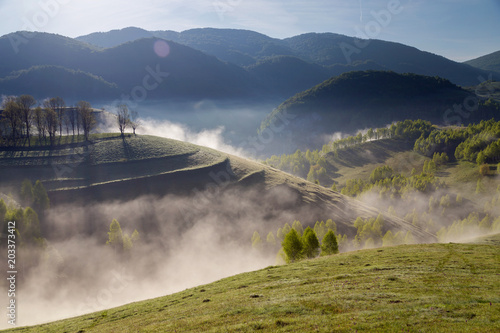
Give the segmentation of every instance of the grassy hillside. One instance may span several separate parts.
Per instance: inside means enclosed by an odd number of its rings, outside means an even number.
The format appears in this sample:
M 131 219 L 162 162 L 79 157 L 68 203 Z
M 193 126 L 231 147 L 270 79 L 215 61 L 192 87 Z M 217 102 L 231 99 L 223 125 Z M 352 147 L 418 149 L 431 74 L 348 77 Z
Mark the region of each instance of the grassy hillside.
M 374 332 L 420 331 L 429 332 L 491 332 L 500 330 L 500 288 L 498 282 L 500 263 L 499 235 L 479 240 L 478 244 L 443 244 L 409 245 L 351 252 L 282 266 L 271 266 L 258 271 L 241 274 L 167 296 L 43 325 L 9 330 L 13 332 L 161 332 L 211 332 L 228 331 L 251 332 L 257 331 L 270 332 L 314 331 L 327 332 L 367 331 Z
M 105 201 L 119 199 L 123 200 L 132 199 L 145 194 L 155 194 L 161 196 L 168 194 L 187 195 L 210 189 L 215 185 L 221 189 L 256 190 L 262 193 L 253 200 L 260 200 L 267 195 L 276 199 L 267 217 L 270 228 L 289 221 L 280 221 L 274 218 L 282 211 L 286 211 L 292 218 L 301 219 L 308 225 L 318 220 L 335 219 L 339 232 L 352 236 L 356 232 L 351 222 L 359 216 L 366 218 L 376 217 L 379 212 L 375 209 L 323 187 L 265 165 L 203 147 L 169 139 L 147 136 L 127 136 L 123 139 L 117 134 L 101 134 L 93 137 L 89 143 L 78 142 L 62 144 L 53 148 L 46 146 L 35 146 L 31 149 L 22 148 L 10 149 L 0 152 L 0 163 L 5 174 L 9 174 L 9 178 L 2 178 L 0 185 L 5 188 L 18 188 L 25 177 L 33 181 L 40 179 L 43 182 L 54 205 L 77 201 Z M 386 227 L 394 230 L 411 231 L 418 240 L 434 240 L 434 236 L 398 218 L 386 214 Z

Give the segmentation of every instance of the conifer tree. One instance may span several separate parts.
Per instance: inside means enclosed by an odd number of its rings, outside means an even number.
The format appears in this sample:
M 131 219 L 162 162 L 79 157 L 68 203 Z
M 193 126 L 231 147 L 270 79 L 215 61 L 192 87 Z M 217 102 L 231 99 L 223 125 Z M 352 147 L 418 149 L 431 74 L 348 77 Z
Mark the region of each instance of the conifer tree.
M 286 234 L 282 244 L 283 251 L 286 256 L 286 262 L 288 263 L 300 260 L 303 248 L 303 244 L 296 230 L 292 229 Z
M 303 255 L 307 258 L 314 258 L 319 254 L 319 250 L 320 246 L 319 241 L 314 231 L 314 230 L 309 227 L 307 227 L 304 231 L 302 238 L 303 246 Z
M 337 240 L 335 234 L 333 230 L 329 230 L 325 235 L 322 240 L 321 250 L 321 256 L 334 254 L 338 253 L 338 245 Z

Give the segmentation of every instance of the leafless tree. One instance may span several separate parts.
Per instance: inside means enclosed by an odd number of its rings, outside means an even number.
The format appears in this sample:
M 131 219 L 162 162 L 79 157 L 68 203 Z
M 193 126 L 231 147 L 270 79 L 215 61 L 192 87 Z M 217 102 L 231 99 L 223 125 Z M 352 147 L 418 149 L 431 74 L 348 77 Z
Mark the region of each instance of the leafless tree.
M 140 125 L 140 120 L 138 116 L 138 112 L 134 110 L 135 111 L 131 111 L 130 122 L 130 126 L 131 126 L 133 130 L 133 134 L 136 135 L 136 130 L 141 124 Z
M 95 117 L 92 110 L 90 103 L 85 101 L 81 101 L 77 103 L 77 108 L 85 138 L 86 141 L 88 141 L 91 130 L 95 127 L 96 123 Z
M 3 104 L 3 110 L 4 108 L 3 117 L 4 117 L 8 127 L 10 127 L 11 135 L 13 143 L 14 145 L 18 135 L 22 132 L 22 124 L 23 126 L 21 115 L 17 101 L 16 97 L 10 96 L 5 98 Z
M 120 104 L 122 105 L 118 105 L 117 117 L 117 121 L 120 132 L 122 137 L 124 136 L 124 132 L 127 127 L 130 123 L 130 116 L 128 108 L 126 104 Z
M 42 140 L 42 136 L 45 140 L 46 134 L 45 136 L 46 130 L 45 114 L 43 110 L 39 105 L 34 111 L 34 116 L 33 118 L 35 127 L 38 133 L 39 140 L 40 144 Z
M 30 147 L 30 131 L 32 124 L 33 116 L 33 112 L 32 107 L 37 103 L 33 96 L 29 95 L 23 95 L 17 98 L 17 102 L 21 116 L 22 121 L 25 129 L 28 142 L 28 146 Z
M 45 111 L 45 117 L 44 115 L 45 121 L 45 127 L 49 135 L 50 144 L 54 146 L 55 140 L 55 134 L 57 130 L 58 124 L 58 120 L 56 112 L 53 109 L 49 107 L 44 109 Z

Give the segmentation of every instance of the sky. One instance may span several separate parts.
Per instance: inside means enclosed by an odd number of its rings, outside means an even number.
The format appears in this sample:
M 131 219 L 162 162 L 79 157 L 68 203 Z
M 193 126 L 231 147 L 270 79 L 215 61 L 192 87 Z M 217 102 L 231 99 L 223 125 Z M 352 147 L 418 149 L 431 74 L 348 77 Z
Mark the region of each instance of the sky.
M 359 37 L 366 37 L 402 43 L 458 61 L 465 61 L 500 50 L 500 0 L 140 0 L 0 0 L 0 35 L 22 30 L 49 32 L 71 37 L 75 37 L 95 32 L 101 32 L 133 26 L 149 30 L 170 30 L 179 31 L 206 27 L 244 29 L 256 31 L 278 39 L 309 32 L 330 32 Z

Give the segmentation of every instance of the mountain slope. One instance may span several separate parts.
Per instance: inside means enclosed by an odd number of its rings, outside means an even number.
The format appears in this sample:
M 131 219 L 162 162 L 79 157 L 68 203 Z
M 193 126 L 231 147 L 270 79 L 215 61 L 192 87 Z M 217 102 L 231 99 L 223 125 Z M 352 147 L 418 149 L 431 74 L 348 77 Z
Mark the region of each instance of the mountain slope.
M 498 314 L 500 300 L 499 296 L 498 276 L 500 269 L 497 259 L 500 253 L 497 238 L 489 237 L 488 245 L 470 244 L 439 244 L 402 246 L 352 252 L 281 266 L 271 266 L 258 271 L 241 274 L 171 295 L 135 303 L 82 316 L 32 327 L 18 328 L 15 332 L 54 332 L 58 331 L 99 332 L 119 331 L 123 332 L 192 331 L 217 332 L 221 330 L 249 332 L 319 331 L 323 332 L 346 331 L 395 332 L 408 330 L 450 332 L 491 332 L 500 330 Z
M 284 117 L 293 118 L 287 126 L 277 134 L 275 142 L 276 146 L 269 149 L 285 145 L 288 152 L 292 152 L 299 148 L 319 148 L 325 141 L 325 135 L 330 135 L 336 132 L 348 132 L 370 127 L 382 127 L 394 121 L 408 119 L 424 119 L 439 124 L 446 122 L 449 116 L 447 110 L 456 105 L 462 105 L 467 97 L 475 97 L 472 93 L 466 91 L 443 79 L 412 74 L 400 74 L 384 71 L 357 71 L 343 74 L 332 78 L 308 90 L 298 94 L 284 102 L 263 121 L 260 129 L 261 133 L 265 131 L 272 131 L 273 124 L 279 124 Z M 477 119 L 488 119 L 499 114 L 478 111 L 463 121 L 473 121 Z
M 34 96 L 37 99 L 42 100 L 53 95 L 55 91 L 69 101 L 87 100 L 91 99 L 96 100 L 105 100 L 112 96 L 119 96 L 120 91 L 116 85 L 105 81 L 102 78 L 85 72 L 72 70 L 66 68 L 55 66 L 36 66 L 25 70 L 14 72 L 10 75 L 0 80 L 0 90 L 3 94 L 10 95 L 16 95 L 20 92 Z
M 465 64 L 488 71 L 494 71 L 498 73 L 500 73 L 500 51 L 498 51 L 464 62 Z
M 10 149 L 0 154 L 0 163 L 5 174 L 9 174 L 9 179 L 1 179 L 1 185 L 7 187 L 20 183 L 24 179 L 40 179 L 47 188 L 53 205 L 78 202 L 105 202 L 111 200 L 132 200 L 142 195 L 173 195 L 188 196 L 217 187 L 221 192 L 232 191 L 243 193 L 255 202 L 261 202 L 262 210 L 267 212 L 266 223 L 273 227 L 291 221 L 278 221 L 284 210 L 291 219 L 301 219 L 308 224 L 320 219 L 332 218 L 337 222 L 339 232 L 352 236 L 357 232 L 351 222 L 359 216 L 364 218 L 375 217 L 380 213 L 375 209 L 330 190 L 267 166 L 206 148 L 172 140 L 148 136 L 126 137 L 99 135 L 90 143 L 77 142 L 55 148 L 37 147 L 31 151 Z M 435 240 L 434 236 L 394 216 L 384 214 L 386 220 L 384 228 L 406 231 L 411 230 L 418 240 Z
M 447 79 L 456 84 L 463 85 L 474 85 L 479 83 L 478 76 L 485 73 L 465 64 L 455 62 L 438 55 L 419 50 L 413 47 L 398 43 L 379 40 L 362 40 L 363 48 L 355 47 L 360 44 L 355 38 L 331 33 L 310 33 L 289 38 L 284 40 L 295 53 L 307 60 L 323 65 L 346 64 L 353 62 L 370 60 L 392 71 L 399 73 L 414 73 L 422 75 L 437 76 Z

